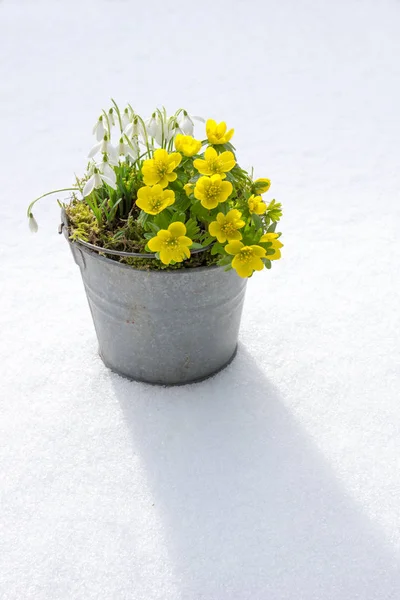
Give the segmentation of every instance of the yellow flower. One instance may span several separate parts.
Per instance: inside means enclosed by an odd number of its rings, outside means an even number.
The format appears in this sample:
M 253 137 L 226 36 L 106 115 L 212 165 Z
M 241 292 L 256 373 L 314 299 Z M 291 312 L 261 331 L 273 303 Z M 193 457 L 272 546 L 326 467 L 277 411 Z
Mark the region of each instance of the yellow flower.
M 271 181 L 268 179 L 264 178 L 260 178 L 256 180 L 255 179 L 253 186 L 254 190 L 256 194 L 260 194 L 268 191 L 271 185 Z
M 142 167 L 143 180 L 146 185 L 153 185 L 160 184 L 162 188 L 168 187 L 169 182 L 177 180 L 177 174 L 172 171 L 180 164 L 182 156 L 178 152 L 169 154 L 165 149 L 159 149 L 154 152 L 154 157 L 151 159 L 145 160 Z
M 242 239 L 242 234 L 237 230 L 245 226 L 245 221 L 241 220 L 241 212 L 235 209 L 231 209 L 225 216 L 222 212 L 219 212 L 216 218 L 209 226 L 209 234 L 217 238 L 218 242 L 223 243 L 227 241 L 238 240 Z
M 148 245 L 149 249 L 153 252 L 159 252 L 160 259 L 162 263 L 168 265 L 173 261 L 176 262 L 182 262 L 186 258 L 190 258 L 191 254 L 189 248 L 193 243 L 191 239 L 185 236 L 186 230 L 186 226 L 180 222 L 175 222 L 169 225 L 168 230 L 163 229 L 159 231 L 156 236 L 149 240 Z
M 138 207 L 148 214 L 157 215 L 168 206 L 172 205 L 175 201 L 175 193 L 171 190 L 164 190 L 160 184 L 158 184 L 151 187 L 143 187 L 138 190 L 138 197 L 136 203 Z
M 221 175 L 214 175 L 210 177 L 201 176 L 196 183 L 194 194 L 197 199 L 201 201 L 202 206 L 208 209 L 212 209 L 216 207 L 218 203 L 226 201 L 232 192 L 232 184 L 226 181 L 222 181 Z
M 186 135 L 178 134 L 175 139 L 175 146 L 177 150 L 187 157 L 191 157 L 197 154 L 200 150 L 202 145 L 201 141 L 196 140 L 192 136 Z
M 193 161 L 194 167 L 203 175 L 210 176 L 216 174 L 220 174 L 222 179 L 226 177 L 225 173 L 231 170 L 236 164 L 235 158 L 232 152 L 228 151 L 222 152 L 219 156 L 214 148 L 208 147 L 205 152 L 205 159 L 197 159 Z
M 248 206 L 250 214 L 251 214 L 255 213 L 259 215 L 264 214 L 267 208 L 265 204 L 262 200 L 261 196 L 257 196 L 253 195 L 248 199 Z
M 224 144 L 230 141 L 234 133 L 234 128 L 227 131 L 227 127 L 225 121 L 217 124 L 215 120 L 209 119 L 206 123 L 206 132 L 209 143 L 215 145 L 220 144 Z
M 194 184 L 190 183 L 188 183 L 184 185 L 184 190 L 187 196 L 190 197 L 194 190 Z
M 266 250 L 258 245 L 245 246 L 242 242 L 235 240 L 226 245 L 225 249 L 228 254 L 234 255 L 232 266 L 236 271 L 239 276 L 243 278 L 250 277 L 255 270 L 259 271 L 264 268 L 264 264 L 261 259 L 266 256 Z
M 266 233 L 261 237 L 260 242 L 271 242 L 273 245 L 268 247 L 268 250 L 275 250 L 274 254 L 266 256 L 270 260 L 277 260 L 281 258 L 280 248 L 284 245 L 277 239 L 279 234 L 275 233 Z

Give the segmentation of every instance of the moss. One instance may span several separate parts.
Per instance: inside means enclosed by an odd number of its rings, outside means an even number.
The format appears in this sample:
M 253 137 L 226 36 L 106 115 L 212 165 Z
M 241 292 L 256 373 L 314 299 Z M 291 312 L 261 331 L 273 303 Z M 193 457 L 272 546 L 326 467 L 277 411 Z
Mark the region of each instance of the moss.
M 71 240 L 82 240 L 103 248 L 127 252 L 145 253 L 146 240 L 144 238 L 144 229 L 138 224 L 134 215 L 130 215 L 128 219 L 116 221 L 111 229 L 105 224 L 99 225 L 92 211 L 84 201 L 74 200 L 65 208 L 68 219 Z M 145 270 L 173 270 L 215 265 L 221 256 L 211 254 L 211 249 L 201 252 L 192 254 L 190 258 L 181 263 L 177 263 L 173 265 L 165 265 L 155 258 L 121 257 L 105 253 L 106 257 L 117 262 L 129 265 L 136 269 Z

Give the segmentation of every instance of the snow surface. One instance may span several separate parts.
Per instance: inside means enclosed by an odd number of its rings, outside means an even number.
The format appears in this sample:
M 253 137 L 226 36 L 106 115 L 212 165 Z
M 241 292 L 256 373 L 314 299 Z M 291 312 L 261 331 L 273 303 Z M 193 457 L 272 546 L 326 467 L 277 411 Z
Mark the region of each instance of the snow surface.
M 0 598 L 6 600 L 120 600 L 387 600 L 400 598 L 399 279 L 400 2 L 393 0 L 324 2 L 301 0 L 169 2 L 3 0 L 0 4 L 1 239 L 0 243 L 1 485 L 0 552 Z M 233 125 L 240 161 L 274 182 L 268 197 L 284 202 L 284 260 L 249 282 L 238 357 L 224 372 L 201 384 L 169 389 L 131 383 L 109 372 L 98 358 L 95 334 L 80 277 L 64 239 L 58 236 L 59 211 L 54 198 L 44 200 L 35 213 L 41 229 L 31 236 L 23 215 L 29 200 L 48 190 L 70 185 L 86 164 L 86 154 L 92 143 L 91 127 L 111 96 L 145 114 L 163 102 L 170 111 L 180 107 Z

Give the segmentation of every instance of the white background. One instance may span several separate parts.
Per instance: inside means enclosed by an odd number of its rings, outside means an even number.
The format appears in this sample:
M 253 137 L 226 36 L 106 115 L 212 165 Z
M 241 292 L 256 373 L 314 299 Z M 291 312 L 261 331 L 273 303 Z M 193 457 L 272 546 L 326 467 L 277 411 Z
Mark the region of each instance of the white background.
M 0 2 L 0 366 L 1 372 L 0 469 L 0 598 L 6 600 L 123 600 L 394 600 L 400 597 L 399 278 L 400 3 L 396 0 L 323 2 L 302 0 L 128 2 L 106 0 L 73 2 L 4 0 Z M 29 233 L 24 213 L 30 200 L 48 190 L 73 184 L 73 173 L 82 174 L 92 142 L 91 128 L 111 96 L 123 105 L 128 100 L 144 117 L 163 103 L 171 112 L 180 107 L 233 126 L 240 164 L 273 181 L 267 197 L 283 202 L 283 259 L 249 281 L 238 356 L 226 371 L 201 384 L 167 389 L 132 383 L 110 373 L 98 358 L 95 334 L 79 273 L 63 238 L 58 236 L 59 211 L 54 197 L 43 200 L 35 212 L 40 228 L 36 237 Z

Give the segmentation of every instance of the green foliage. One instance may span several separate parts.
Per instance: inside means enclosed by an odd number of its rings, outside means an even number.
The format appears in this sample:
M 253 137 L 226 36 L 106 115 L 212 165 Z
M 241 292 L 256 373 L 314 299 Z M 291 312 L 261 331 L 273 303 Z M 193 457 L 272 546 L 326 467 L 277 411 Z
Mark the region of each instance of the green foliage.
M 106 249 L 143 253 L 151 252 L 149 245 L 161 248 L 154 259 L 131 257 L 120 260 L 137 268 L 152 269 L 178 268 L 216 264 L 231 269 L 234 258 L 226 253 L 225 245 L 239 236 L 243 246 L 260 245 L 266 252 L 262 259 L 267 269 L 272 266 L 268 257 L 276 253 L 280 246 L 276 235 L 273 242 L 260 242 L 264 233 L 274 233 L 282 214 L 282 205 L 274 200 L 267 202 L 264 214 L 250 213 L 248 202 L 252 194 L 268 189 L 269 181 L 260 179 L 256 185 L 252 173 L 242 169 L 237 161 L 235 148 L 230 141 L 223 144 L 210 144 L 206 139 L 201 142 L 180 139 L 182 144 L 189 144 L 194 150 L 181 149 L 180 163 L 176 158 L 173 132 L 179 130 L 178 121 L 186 112 L 181 109 L 168 118 L 165 108 L 155 110 L 152 118 L 160 125 L 156 134 L 129 105 L 122 112 L 113 100 L 113 106 L 102 114 L 100 122 L 105 132 L 104 143 L 111 143 L 111 132 L 117 130 L 118 148 L 102 145 L 99 157 L 89 163 L 86 174 L 70 189 L 74 192 L 71 203 L 64 206 L 67 214 L 71 239 L 86 241 Z M 197 253 L 181 263 L 179 254 L 171 254 L 170 265 L 164 265 L 159 259 L 159 253 L 167 252 L 159 240 L 165 241 L 170 226 L 177 222 L 184 223 L 186 230 L 185 235 L 172 241 L 177 244 L 185 244 L 185 237 L 192 241 L 191 250 L 205 248 L 204 252 Z M 221 192 L 215 207 L 210 210 L 205 206 L 213 206 L 215 197 L 202 197 L 200 178 L 211 176 L 213 172 L 220 175 L 219 185 L 225 186 L 225 193 Z M 160 200 L 150 197 L 158 184 L 161 191 Z M 132 131 L 129 135 L 122 120 L 128 117 Z M 203 167 L 196 165 L 206 176 L 199 172 L 194 164 L 196 158 L 202 159 Z M 77 200 L 76 193 L 83 193 L 87 192 L 83 200 Z M 32 216 L 31 210 L 37 199 L 28 206 L 28 217 Z M 228 197 L 226 191 L 228 182 L 233 187 Z M 216 152 L 208 152 L 205 160 L 205 152 L 210 145 Z M 157 145 L 163 150 L 156 160 Z M 220 222 L 227 228 L 221 235 Z M 157 176 L 149 176 L 149 169 L 153 169 Z M 234 218 L 239 225 L 234 225 L 228 220 Z M 210 236 L 209 229 L 210 224 L 214 235 Z M 185 156 L 194 152 L 198 153 L 193 156 Z M 203 170 L 206 163 L 209 171 Z M 158 241 L 149 242 L 156 237 Z M 235 237 L 229 227 L 233 228 Z

